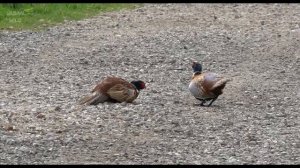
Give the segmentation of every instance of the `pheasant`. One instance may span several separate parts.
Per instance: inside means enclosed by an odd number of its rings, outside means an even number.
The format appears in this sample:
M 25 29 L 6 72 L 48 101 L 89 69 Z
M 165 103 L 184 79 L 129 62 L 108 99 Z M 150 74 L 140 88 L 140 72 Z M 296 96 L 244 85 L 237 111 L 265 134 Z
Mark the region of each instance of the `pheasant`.
M 206 101 L 210 101 L 211 102 L 207 105 L 207 107 L 211 106 L 213 102 L 217 99 L 219 95 L 221 95 L 226 84 L 229 80 L 215 73 L 209 72 L 202 73 L 202 65 L 194 60 L 192 67 L 194 72 L 192 78 L 192 79 L 189 85 L 189 89 L 192 95 L 197 99 L 201 101 L 200 107 L 201 106 L 205 106 Z
M 131 103 L 138 97 L 139 93 L 139 91 L 146 88 L 144 82 L 140 80 L 135 80 L 131 82 L 130 83 L 123 79 L 118 77 L 110 76 L 108 77 L 107 77 L 102 81 L 98 84 L 97 84 L 90 94 L 82 98 L 79 102 L 80 105 L 97 105 L 97 104 L 109 101 L 110 102 L 124 102 Z

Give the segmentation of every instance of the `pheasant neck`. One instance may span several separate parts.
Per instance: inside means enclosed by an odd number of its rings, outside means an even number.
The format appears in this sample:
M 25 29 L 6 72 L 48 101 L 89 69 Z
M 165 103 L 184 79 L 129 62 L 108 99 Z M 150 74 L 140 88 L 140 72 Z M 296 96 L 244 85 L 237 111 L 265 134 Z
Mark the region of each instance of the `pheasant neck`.
M 140 91 L 139 87 L 137 87 L 134 83 L 133 85 L 138 92 Z
M 199 75 L 203 72 L 200 71 L 194 71 L 194 75 Z

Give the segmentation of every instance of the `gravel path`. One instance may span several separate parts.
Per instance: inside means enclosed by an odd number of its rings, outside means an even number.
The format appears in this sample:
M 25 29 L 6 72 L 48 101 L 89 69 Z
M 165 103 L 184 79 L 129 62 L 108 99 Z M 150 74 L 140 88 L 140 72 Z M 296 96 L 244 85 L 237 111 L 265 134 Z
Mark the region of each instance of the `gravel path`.
M 112 12 L 81 21 L 68 22 L 41 32 L 0 32 L 0 98 L 0 164 L 165 164 L 300 164 L 300 128 L 299 124 L 300 94 L 300 41 L 300 4 L 146 4 L 144 7 L 130 11 Z M 147 89 L 143 89 L 135 104 L 114 104 L 106 103 L 87 107 L 82 110 L 77 109 L 76 101 L 88 92 L 106 75 L 116 75 L 128 80 L 139 79 L 147 81 Z M 202 63 L 205 71 L 212 71 L 234 79 L 224 88 L 224 93 L 210 108 L 195 106 L 198 102 L 189 92 L 187 88 L 192 74 L 191 60 L 197 60 Z

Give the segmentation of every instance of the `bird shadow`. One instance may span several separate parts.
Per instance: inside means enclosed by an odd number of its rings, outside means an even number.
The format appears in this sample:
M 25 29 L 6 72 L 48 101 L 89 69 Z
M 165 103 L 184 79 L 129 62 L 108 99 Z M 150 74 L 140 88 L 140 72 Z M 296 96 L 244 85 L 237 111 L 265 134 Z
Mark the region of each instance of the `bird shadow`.
M 212 104 L 213 105 L 209 106 L 204 105 L 206 106 L 201 106 L 201 103 L 194 103 L 193 106 L 197 106 L 205 108 L 215 108 L 219 109 L 222 107 L 220 105 L 216 105 Z

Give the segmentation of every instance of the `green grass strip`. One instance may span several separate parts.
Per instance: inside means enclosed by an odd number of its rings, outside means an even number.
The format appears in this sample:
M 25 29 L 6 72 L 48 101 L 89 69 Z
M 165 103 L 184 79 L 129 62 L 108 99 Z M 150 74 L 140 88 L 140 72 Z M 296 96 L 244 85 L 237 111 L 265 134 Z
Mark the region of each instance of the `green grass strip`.
M 32 3 L 34 4 L 26 3 L 18 3 L 16 4 L 8 3 L 6 4 L 0 4 L 0 30 L 42 30 L 50 26 L 57 25 L 55 24 L 63 22 L 66 20 L 78 20 L 90 17 L 99 14 L 103 12 L 117 11 L 123 9 L 132 9 L 141 6 L 140 4 L 111 3 L 69 3 L 71 4 L 63 3 Z

